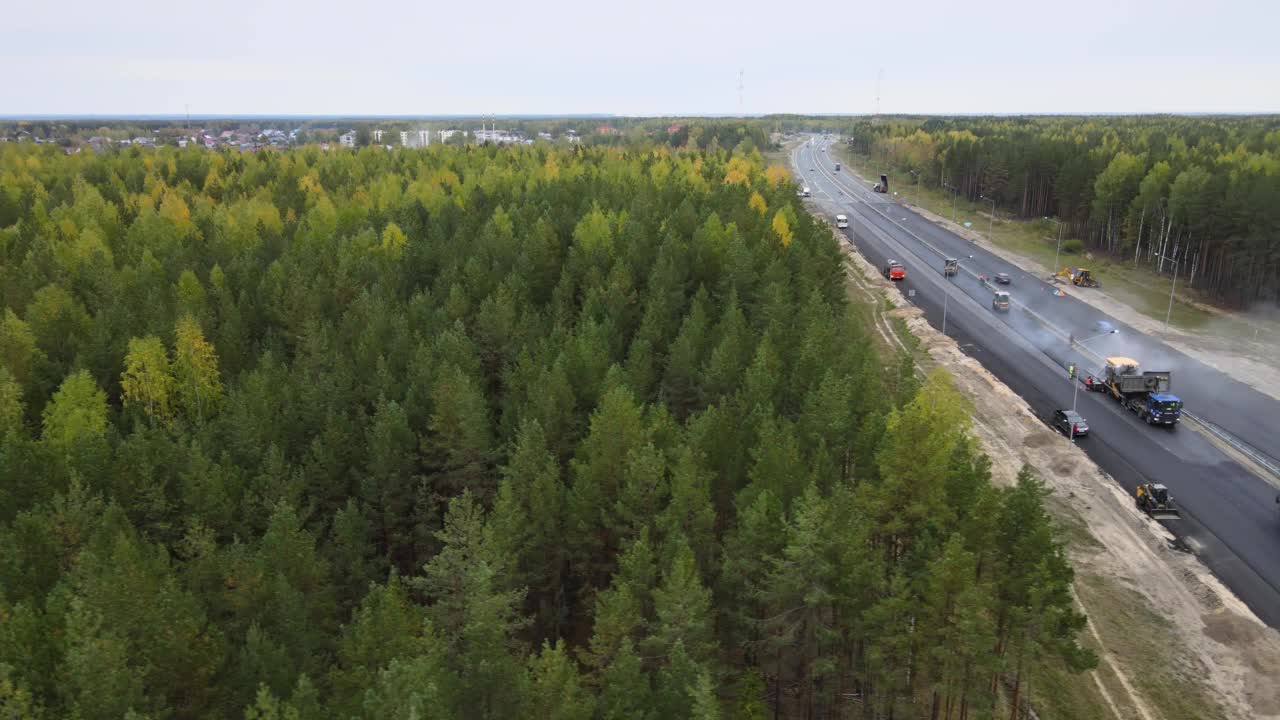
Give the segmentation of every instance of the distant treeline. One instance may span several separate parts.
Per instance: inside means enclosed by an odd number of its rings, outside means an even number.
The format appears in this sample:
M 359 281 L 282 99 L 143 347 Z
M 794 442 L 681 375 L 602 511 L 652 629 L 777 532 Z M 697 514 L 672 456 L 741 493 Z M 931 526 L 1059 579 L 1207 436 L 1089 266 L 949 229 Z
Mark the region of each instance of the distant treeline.
M 1069 234 L 1082 240 L 1088 248 L 1128 258 L 1166 273 L 1178 272 L 1181 279 L 1225 304 L 1243 306 L 1255 301 L 1280 299 L 1280 117 L 1121 116 L 1117 117 L 914 118 L 864 119 L 845 123 L 856 150 L 899 170 L 919 170 L 925 184 L 951 189 L 969 199 L 995 198 L 999 209 L 1024 218 L 1055 216 L 1063 220 Z
M 684 137 L 709 150 L 671 149 L 654 141 L 621 147 L 485 146 L 245 153 L 169 147 L 66 154 L 47 144 L 0 145 L 0 717 L 158 720 L 491 719 L 630 720 L 792 717 L 1006 718 L 1030 677 L 1039 687 L 1045 667 L 1087 669 L 1094 658 L 1075 642 L 1085 620 L 1073 607 L 1070 564 L 1044 506 L 1045 487 L 1028 472 L 1014 488 L 995 488 L 959 395 L 943 374 L 919 381 L 909 358 L 885 358 L 848 294 L 842 254 L 831 231 L 801 207 L 787 172 L 747 150 L 757 130 L 711 122 Z

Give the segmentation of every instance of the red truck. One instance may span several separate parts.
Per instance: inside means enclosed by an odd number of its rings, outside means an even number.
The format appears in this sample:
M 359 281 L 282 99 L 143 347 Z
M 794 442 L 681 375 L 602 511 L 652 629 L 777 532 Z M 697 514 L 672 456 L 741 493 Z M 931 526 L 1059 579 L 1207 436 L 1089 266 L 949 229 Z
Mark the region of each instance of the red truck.
M 900 262 L 890 259 L 883 269 L 883 274 L 885 278 L 894 281 L 899 281 L 904 280 L 906 275 L 904 266 Z

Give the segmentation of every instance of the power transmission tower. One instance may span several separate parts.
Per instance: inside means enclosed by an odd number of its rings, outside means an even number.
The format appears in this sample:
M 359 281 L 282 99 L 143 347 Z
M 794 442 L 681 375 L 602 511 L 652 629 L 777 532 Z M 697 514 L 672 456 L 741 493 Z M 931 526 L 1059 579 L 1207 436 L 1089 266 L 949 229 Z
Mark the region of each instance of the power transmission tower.
M 881 84 L 881 81 L 883 72 L 883 68 L 879 68 L 877 74 L 876 108 L 876 116 L 879 116 L 880 112 Z
M 738 83 L 737 87 L 738 93 L 738 107 L 740 115 L 744 115 L 744 103 L 743 99 L 744 87 L 743 79 L 744 75 L 744 69 L 740 68 L 738 75 Z

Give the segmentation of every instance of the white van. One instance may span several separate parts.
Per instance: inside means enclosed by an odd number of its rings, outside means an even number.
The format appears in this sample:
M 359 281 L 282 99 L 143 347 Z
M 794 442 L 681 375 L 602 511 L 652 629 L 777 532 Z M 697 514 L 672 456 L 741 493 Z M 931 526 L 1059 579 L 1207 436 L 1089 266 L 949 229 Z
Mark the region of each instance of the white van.
M 848 221 L 847 216 L 841 214 L 837 214 L 835 220 L 836 218 L 836 228 L 848 228 Z
M 802 190 L 802 195 L 805 197 L 810 197 L 811 193 L 809 188 L 806 185 Z

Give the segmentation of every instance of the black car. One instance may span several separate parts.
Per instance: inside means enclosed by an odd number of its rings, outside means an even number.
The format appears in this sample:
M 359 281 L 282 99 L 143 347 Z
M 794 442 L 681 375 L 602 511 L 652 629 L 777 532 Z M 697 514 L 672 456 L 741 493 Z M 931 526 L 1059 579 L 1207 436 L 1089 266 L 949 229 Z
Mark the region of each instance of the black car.
M 1056 410 L 1054 413 L 1052 423 L 1055 428 L 1067 435 L 1078 437 L 1083 437 L 1088 435 L 1089 429 L 1086 420 L 1073 410 Z
M 1012 281 L 1010 275 L 1007 273 L 1000 272 L 993 275 L 994 281 L 998 284 L 1010 285 Z

